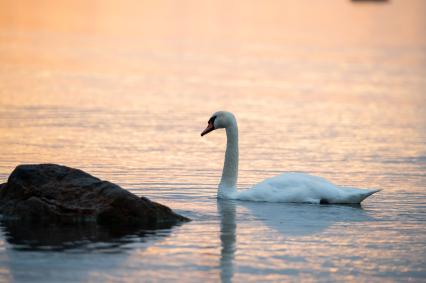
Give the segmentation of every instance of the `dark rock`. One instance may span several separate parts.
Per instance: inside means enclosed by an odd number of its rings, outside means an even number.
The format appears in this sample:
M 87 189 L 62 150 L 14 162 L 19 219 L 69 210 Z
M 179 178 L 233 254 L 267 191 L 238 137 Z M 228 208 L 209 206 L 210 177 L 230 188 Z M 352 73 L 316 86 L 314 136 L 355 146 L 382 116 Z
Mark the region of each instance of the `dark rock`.
M 168 207 L 151 201 L 144 197 L 139 197 L 108 181 L 103 181 L 80 170 L 54 164 L 41 164 L 39 165 L 18 165 L 8 179 L 7 183 L 0 185 L 0 212 L 5 220 L 14 220 L 36 222 L 63 223 L 96 222 L 102 225 L 123 225 L 156 227 L 167 224 L 190 220 L 175 213 Z

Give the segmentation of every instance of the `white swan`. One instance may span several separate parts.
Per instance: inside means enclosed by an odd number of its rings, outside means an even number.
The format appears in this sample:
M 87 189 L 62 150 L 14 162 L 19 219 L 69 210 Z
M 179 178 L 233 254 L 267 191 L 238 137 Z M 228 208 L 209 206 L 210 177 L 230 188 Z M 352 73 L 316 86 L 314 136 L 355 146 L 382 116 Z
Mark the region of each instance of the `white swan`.
M 227 143 L 223 170 L 218 192 L 218 198 L 271 202 L 294 202 L 315 203 L 356 204 L 362 202 L 364 199 L 381 190 L 373 189 L 361 189 L 336 186 L 323 178 L 301 173 L 286 173 L 270 178 L 266 179 L 249 189 L 241 191 L 237 191 L 236 186 L 238 174 L 238 129 L 236 119 L 232 113 L 224 111 L 220 111 L 213 114 L 209 120 L 207 128 L 201 133 L 201 137 L 215 129 L 226 128 Z

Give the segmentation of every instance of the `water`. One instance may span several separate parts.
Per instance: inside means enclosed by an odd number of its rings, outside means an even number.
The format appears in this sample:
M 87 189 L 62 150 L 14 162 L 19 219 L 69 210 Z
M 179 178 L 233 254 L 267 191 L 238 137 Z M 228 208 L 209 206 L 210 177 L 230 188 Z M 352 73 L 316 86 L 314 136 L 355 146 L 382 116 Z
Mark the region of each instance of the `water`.
M 190 282 L 341 281 L 381 282 L 424 281 L 426 277 L 426 97 L 426 26 L 424 1 L 393 1 L 377 4 L 337 1 L 270 1 L 266 4 L 216 1 L 211 3 L 185 1 L 178 5 L 164 1 L 87 3 L 83 1 L 65 3 L 41 1 L 23 6 L 13 1 L 3 1 L 0 5 L 0 178 L 4 181 L 17 164 L 51 162 L 77 167 L 169 206 L 194 221 L 173 228 L 154 231 L 111 231 L 88 225 L 68 230 L 41 227 L 20 227 L 2 224 L 0 240 L 0 281 L 33 282 L 105 282 L 186 281 Z M 224 155 L 225 136 L 223 131 L 216 131 L 203 138 L 199 136 L 212 112 L 223 109 L 236 113 L 240 131 L 240 166 L 239 185 L 241 189 L 285 171 L 306 172 L 324 177 L 337 184 L 359 187 L 380 188 L 384 190 L 369 198 L 359 207 L 330 205 L 282 204 L 218 201 L 215 197 Z

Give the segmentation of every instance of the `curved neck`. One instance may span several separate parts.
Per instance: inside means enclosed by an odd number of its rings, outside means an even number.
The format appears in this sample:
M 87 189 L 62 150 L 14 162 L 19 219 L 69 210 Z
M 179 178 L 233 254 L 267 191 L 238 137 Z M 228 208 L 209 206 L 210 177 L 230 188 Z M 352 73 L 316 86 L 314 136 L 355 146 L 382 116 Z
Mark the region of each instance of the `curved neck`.
M 230 192 L 236 190 L 236 186 L 238 175 L 238 164 L 239 160 L 238 145 L 238 129 L 236 121 L 233 121 L 230 126 L 226 127 L 227 143 L 224 164 L 221 180 L 219 186 L 219 196 Z M 226 190 L 225 193 L 222 189 Z

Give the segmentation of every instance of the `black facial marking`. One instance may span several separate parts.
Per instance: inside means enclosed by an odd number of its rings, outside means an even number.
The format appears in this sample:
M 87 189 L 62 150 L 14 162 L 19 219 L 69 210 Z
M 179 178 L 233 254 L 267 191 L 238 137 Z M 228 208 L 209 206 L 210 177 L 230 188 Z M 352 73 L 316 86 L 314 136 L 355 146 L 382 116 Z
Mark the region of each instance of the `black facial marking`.
M 213 116 L 209 119 L 208 124 L 213 124 L 216 118 L 216 116 Z

